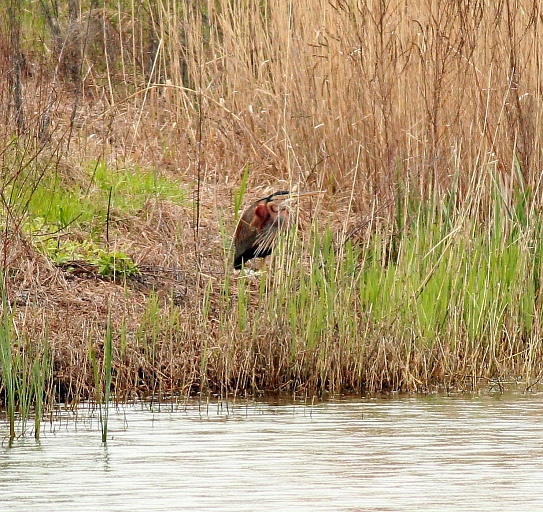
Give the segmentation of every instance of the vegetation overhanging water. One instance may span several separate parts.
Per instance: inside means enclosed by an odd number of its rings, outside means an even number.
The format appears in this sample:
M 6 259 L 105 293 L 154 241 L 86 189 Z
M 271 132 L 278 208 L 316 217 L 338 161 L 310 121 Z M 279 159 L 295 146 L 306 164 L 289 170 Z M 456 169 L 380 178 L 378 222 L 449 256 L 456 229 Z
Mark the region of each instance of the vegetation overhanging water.
M 514 384 L 531 391 L 542 377 L 541 264 L 542 94 L 538 87 L 541 19 L 507 2 L 503 11 L 490 2 L 474 6 L 445 1 L 436 17 L 433 6 L 418 1 L 401 9 L 390 3 L 333 6 L 298 0 L 286 2 L 146 2 L 142 12 L 129 2 L 107 1 L 101 9 L 84 1 L 24 3 L 2 7 L 0 42 L 7 50 L 0 67 L 9 79 L 0 96 L 6 115 L 1 119 L 2 309 L 0 332 L 1 398 L 10 419 L 10 437 L 15 435 L 14 416 L 35 417 L 37 437 L 41 417 L 53 403 L 92 400 L 103 405 L 105 439 L 109 400 L 214 393 L 223 396 L 281 392 L 314 394 L 347 392 L 460 390 Z M 297 227 L 282 238 L 269 261 L 252 274 L 232 271 L 231 236 L 241 209 L 269 189 L 322 190 L 318 198 L 299 202 Z

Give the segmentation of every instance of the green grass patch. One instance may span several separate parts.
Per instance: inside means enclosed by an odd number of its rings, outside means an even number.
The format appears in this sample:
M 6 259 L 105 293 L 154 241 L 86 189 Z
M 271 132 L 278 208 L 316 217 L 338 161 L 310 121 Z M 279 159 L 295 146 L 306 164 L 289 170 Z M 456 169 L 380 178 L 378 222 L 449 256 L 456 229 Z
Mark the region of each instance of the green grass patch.
M 91 235 L 104 229 L 108 207 L 111 215 L 116 217 L 137 214 L 150 199 L 165 200 L 181 205 L 188 204 L 188 192 L 176 182 L 160 176 L 157 171 L 136 168 L 115 170 L 110 168 L 102 161 L 90 163 L 86 173 L 88 181 L 67 185 L 58 173 L 47 173 L 35 187 L 17 192 L 21 202 L 28 204 L 29 228 L 36 219 L 43 224 L 39 227 L 59 232 L 71 227 L 88 229 Z
M 188 192 L 177 183 L 162 176 L 155 170 L 147 170 L 136 167 L 115 170 L 108 167 L 102 160 L 90 165 L 89 170 L 91 182 L 97 189 L 98 195 L 103 204 L 107 205 L 110 189 L 112 193 L 112 206 L 122 213 L 135 212 L 141 209 L 149 199 L 156 199 L 167 200 L 179 205 L 187 205 L 188 197 Z
M 71 260 L 83 260 L 99 267 L 99 274 L 106 276 L 125 276 L 137 274 L 139 270 L 126 252 L 104 250 L 96 240 L 102 236 L 108 223 L 110 231 L 115 229 L 115 220 L 123 217 L 136 216 L 151 199 L 169 201 L 179 205 L 188 204 L 188 192 L 178 183 L 161 176 L 155 171 L 135 168 L 114 170 L 101 161 L 89 164 L 86 174 L 87 179 L 67 185 L 59 173 L 46 173 L 36 181 L 19 180 L 10 185 L 12 196 L 18 198 L 19 203 L 27 205 L 23 230 L 33 236 L 37 247 L 59 265 Z M 78 240 L 73 240 L 69 235 L 74 230 L 79 232 Z M 88 232 L 88 237 L 81 242 L 81 232 Z

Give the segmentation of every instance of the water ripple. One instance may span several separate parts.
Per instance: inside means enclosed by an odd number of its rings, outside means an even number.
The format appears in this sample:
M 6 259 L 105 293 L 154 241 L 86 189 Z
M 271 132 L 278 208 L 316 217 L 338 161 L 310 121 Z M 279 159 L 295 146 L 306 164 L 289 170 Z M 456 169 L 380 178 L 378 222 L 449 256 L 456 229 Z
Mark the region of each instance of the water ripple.
M 112 410 L 107 447 L 101 444 L 97 417 L 75 422 L 54 423 L 45 430 L 39 444 L 28 438 L 16 441 L 14 447 L 0 449 L 0 510 L 78 511 L 95 510 L 265 510 L 364 510 L 387 511 L 444 510 L 543 510 L 543 421 L 543 403 L 538 396 L 516 396 L 510 397 L 438 397 L 332 401 L 313 405 L 251 402 L 203 405 L 191 402 L 182 407 L 163 407 L 160 413 L 142 405 Z

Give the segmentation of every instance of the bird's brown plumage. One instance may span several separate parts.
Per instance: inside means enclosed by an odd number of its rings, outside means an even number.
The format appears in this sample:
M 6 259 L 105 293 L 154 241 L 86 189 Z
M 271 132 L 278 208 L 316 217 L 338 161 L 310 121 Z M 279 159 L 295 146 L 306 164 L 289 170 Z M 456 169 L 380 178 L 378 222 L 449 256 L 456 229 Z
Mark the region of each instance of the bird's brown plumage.
M 257 201 L 249 206 L 242 215 L 239 222 L 234 235 L 234 269 L 240 269 L 243 263 L 255 257 L 265 257 L 271 253 L 275 238 L 279 229 L 289 223 L 289 211 L 280 207 L 280 201 L 289 196 L 289 191 L 279 191 Z

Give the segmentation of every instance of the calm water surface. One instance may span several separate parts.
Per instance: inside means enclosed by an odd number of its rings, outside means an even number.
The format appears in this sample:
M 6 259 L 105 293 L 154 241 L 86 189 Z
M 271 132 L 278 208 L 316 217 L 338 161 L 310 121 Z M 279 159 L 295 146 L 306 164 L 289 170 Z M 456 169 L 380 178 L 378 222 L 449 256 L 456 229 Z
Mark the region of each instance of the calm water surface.
M 194 401 L 182 406 L 133 406 L 111 410 L 107 446 L 102 445 L 97 414 L 82 409 L 77 423 L 67 418 L 47 425 L 38 444 L 32 438 L 18 439 L 10 449 L 5 441 L 0 450 L 0 510 L 80 511 L 93 510 L 294 510 L 367 510 L 392 511 L 449 510 L 543 510 L 543 395 L 515 396 L 397 398 L 393 399 L 336 400 L 311 406 L 300 403 L 253 402 L 201 405 Z M 6 424 L 1 422 L 0 434 L 7 434 Z

